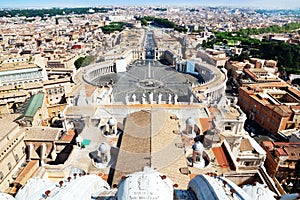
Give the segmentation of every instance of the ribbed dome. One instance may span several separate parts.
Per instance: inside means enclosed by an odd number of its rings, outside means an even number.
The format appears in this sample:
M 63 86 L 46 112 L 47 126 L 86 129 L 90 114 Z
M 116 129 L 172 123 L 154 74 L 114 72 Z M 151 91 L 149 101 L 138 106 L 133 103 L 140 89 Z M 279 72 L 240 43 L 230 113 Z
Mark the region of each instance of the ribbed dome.
M 110 145 L 104 142 L 102 143 L 101 144 L 99 148 L 99 151 L 102 153 L 108 153 L 106 152 L 110 151 L 111 147 Z
M 132 199 L 173 199 L 173 193 L 174 193 L 172 180 L 167 177 L 162 178 L 162 175 L 155 171 L 149 171 L 145 170 L 142 172 L 137 172 L 129 175 L 120 181 L 117 194 L 117 199 L 127 200 Z
M 108 124 L 111 126 L 116 126 L 117 124 L 117 120 L 116 119 L 111 117 L 108 121 Z
M 191 117 L 190 117 L 186 119 L 185 123 L 189 125 L 193 126 L 195 123 L 194 119 Z
M 198 141 L 192 146 L 194 147 L 192 147 L 194 151 L 199 151 L 203 152 L 204 150 L 203 144 L 199 141 Z

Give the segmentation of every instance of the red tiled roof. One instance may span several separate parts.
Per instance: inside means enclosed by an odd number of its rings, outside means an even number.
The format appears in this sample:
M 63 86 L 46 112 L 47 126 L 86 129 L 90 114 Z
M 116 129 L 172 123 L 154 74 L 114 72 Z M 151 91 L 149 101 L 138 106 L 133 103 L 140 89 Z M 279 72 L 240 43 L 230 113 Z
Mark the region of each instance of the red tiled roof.
M 222 147 L 215 147 L 217 148 L 212 148 L 214 154 L 221 168 L 227 168 L 231 167 L 229 165 L 229 163 L 226 157 L 225 152 L 224 152 Z
M 279 148 L 275 150 L 279 153 L 280 156 L 288 156 L 287 152 L 283 149 L 281 148 Z
M 213 127 L 212 123 L 212 119 L 210 118 L 200 118 L 199 121 L 201 125 L 203 133 L 204 132 L 206 132 L 208 130 L 212 129 Z
M 273 151 L 274 145 L 271 141 L 265 141 L 261 143 L 263 144 L 263 146 L 267 147 L 267 149 L 271 151 L 272 149 Z
M 64 134 L 61 139 L 63 141 L 67 141 L 71 142 L 75 135 L 75 131 L 70 129 L 69 131 L 68 129 L 68 134 Z

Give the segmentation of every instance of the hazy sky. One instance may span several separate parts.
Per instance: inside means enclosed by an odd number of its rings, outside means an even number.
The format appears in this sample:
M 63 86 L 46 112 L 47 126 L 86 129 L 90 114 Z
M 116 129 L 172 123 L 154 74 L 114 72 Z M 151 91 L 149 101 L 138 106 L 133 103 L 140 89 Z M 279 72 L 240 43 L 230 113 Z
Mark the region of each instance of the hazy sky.
M 119 6 L 124 5 L 178 5 L 182 6 L 185 5 L 216 6 L 223 6 L 244 7 L 267 8 L 281 8 L 285 9 L 296 8 L 300 8 L 300 0 L 147 0 L 86 0 L 26 0 L 0 0 L 0 7 L 43 7 L 65 7 L 88 6 L 94 6 L 115 5 Z

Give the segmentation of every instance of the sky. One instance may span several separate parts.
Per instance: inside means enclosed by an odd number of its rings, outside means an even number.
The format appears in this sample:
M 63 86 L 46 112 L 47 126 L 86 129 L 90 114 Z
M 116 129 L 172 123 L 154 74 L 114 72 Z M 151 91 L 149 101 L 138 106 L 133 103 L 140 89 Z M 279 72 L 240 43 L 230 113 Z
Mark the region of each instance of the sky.
M 44 7 L 74 7 L 85 6 L 83 7 L 92 6 L 103 6 L 114 5 L 118 6 L 131 5 L 153 5 L 164 6 L 168 5 L 189 6 L 220 6 L 243 7 L 266 8 L 289 9 L 300 8 L 300 0 L 148 0 L 150 1 L 144 0 L 47 0 L 0 0 L 0 8 L 18 8 L 35 7 L 39 8 Z

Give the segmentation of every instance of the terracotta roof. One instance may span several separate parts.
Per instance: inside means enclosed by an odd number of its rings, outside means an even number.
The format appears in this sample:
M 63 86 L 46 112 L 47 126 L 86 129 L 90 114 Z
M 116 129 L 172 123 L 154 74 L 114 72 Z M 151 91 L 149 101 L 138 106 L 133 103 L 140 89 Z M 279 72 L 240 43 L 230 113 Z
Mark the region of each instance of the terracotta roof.
M 276 150 L 280 156 L 288 156 L 287 152 L 282 148 L 277 148 Z
M 32 177 L 39 167 L 38 162 L 37 160 L 31 160 L 22 171 L 18 176 L 15 181 L 15 183 L 18 183 L 22 185 L 23 187 L 29 179 L 30 178 Z
M 70 129 L 69 131 L 68 129 L 68 133 L 63 135 L 61 138 L 61 141 L 66 141 L 71 142 L 73 139 L 75 135 L 75 131 Z
M 229 168 L 229 163 L 226 156 L 224 151 L 222 147 L 222 146 L 220 147 L 212 148 L 212 150 L 217 160 L 217 161 L 221 168 Z
M 216 114 L 218 116 L 221 115 L 221 113 L 219 109 L 215 107 L 209 107 L 208 109 L 212 117 L 215 117 Z
M 272 151 L 274 147 L 274 144 L 270 141 L 263 141 L 262 144 L 264 146 L 270 151 Z
M 201 125 L 203 133 L 204 132 L 205 132 L 213 128 L 212 121 L 212 119 L 210 118 L 200 118 L 199 121 Z
M 276 150 L 279 154 L 281 156 L 288 156 L 288 159 L 291 160 L 299 160 L 300 158 L 300 142 L 277 142 L 273 143 L 275 144 L 277 148 Z

